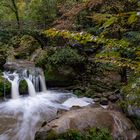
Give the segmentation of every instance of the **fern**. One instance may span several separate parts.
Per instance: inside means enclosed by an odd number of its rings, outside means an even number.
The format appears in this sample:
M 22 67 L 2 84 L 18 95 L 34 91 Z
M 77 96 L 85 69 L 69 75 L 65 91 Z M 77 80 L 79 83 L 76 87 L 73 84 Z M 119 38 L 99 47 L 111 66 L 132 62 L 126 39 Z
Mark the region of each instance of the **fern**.
M 117 21 L 117 18 L 116 17 L 112 17 L 106 21 L 103 25 L 102 27 L 104 28 L 108 28 L 109 27 Z

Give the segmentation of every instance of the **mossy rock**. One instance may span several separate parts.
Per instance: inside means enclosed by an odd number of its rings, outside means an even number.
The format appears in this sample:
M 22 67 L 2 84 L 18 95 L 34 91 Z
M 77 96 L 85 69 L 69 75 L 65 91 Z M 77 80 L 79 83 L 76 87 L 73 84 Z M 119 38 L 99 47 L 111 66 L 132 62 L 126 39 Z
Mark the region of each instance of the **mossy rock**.
M 4 97 L 4 77 L 3 79 L 1 73 L 0 75 L 0 97 Z M 11 84 L 9 82 L 5 81 L 5 94 L 9 96 L 11 92 Z
M 7 45 L 0 42 L 0 69 L 3 69 L 3 65 L 5 64 L 8 54 L 8 46 Z
M 139 130 L 140 128 L 140 93 L 139 95 L 140 91 L 140 81 L 139 77 L 140 75 L 134 74 L 136 75 L 130 75 L 129 79 L 128 84 L 122 87 L 121 91 L 123 99 L 120 103 L 124 111 L 127 115 L 132 121 Z
M 23 95 L 28 93 L 28 86 L 26 81 L 25 80 L 21 80 L 23 81 L 20 81 L 19 88 L 20 95 Z
M 40 47 L 39 42 L 38 44 L 37 40 L 35 40 L 32 36 L 26 35 L 25 35 L 20 38 L 20 42 L 17 42 L 20 44 L 17 45 L 16 43 L 14 47 L 15 49 L 15 53 L 16 51 L 15 57 L 19 59 L 25 59 L 29 58 L 32 53 L 39 47 Z
M 45 71 L 45 75 L 47 86 L 52 87 L 64 87 L 73 85 L 75 76 L 74 70 L 70 67 L 64 66 L 60 68 L 50 67 Z
M 66 132 L 59 134 L 58 134 L 54 131 L 52 130 L 47 133 L 48 134 L 43 134 L 43 137 L 40 137 L 40 135 L 36 134 L 36 136 L 35 140 L 113 140 L 113 139 L 110 133 L 107 129 L 103 128 L 97 129 L 99 128 L 91 128 L 89 129 L 88 129 L 83 132 L 80 131 L 75 129 L 67 130 Z
M 131 120 L 135 125 L 138 130 L 140 130 L 140 118 L 136 116 L 131 116 L 130 118 Z

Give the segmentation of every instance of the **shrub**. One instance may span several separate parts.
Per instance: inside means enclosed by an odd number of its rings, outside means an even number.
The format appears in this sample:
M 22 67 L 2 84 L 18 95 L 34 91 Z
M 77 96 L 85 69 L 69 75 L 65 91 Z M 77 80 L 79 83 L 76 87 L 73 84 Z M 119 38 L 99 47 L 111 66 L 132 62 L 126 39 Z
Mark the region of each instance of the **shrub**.
M 107 129 L 103 128 L 97 129 L 99 128 L 91 128 L 89 129 L 84 132 L 82 132 L 78 130 L 68 130 L 68 131 L 61 134 L 56 134 L 55 131 L 51 131 L 48 133 L 47 140 L 113 140 L 112 137 Z
M 83 63 L 84 59 L 82 56 L 80 56 L 76 50 L 69 48 L 71 47 L 65 47 L 67 48 L 63 48 L 56 51 L 48 60 L 50 64 L 55 65 L 65 65 L 74 66 L 78 64 Z

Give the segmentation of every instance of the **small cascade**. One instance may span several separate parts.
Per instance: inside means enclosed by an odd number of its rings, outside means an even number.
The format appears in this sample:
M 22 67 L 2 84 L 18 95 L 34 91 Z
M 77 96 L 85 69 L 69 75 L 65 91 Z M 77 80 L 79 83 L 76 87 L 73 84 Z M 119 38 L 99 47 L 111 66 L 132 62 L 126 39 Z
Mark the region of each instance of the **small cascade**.
M 3 87 L 4 95 L 4 101 L 6 98 L 6 79 L 4 77 L 4 89 Z
M 40 81 L 41 89 L 42 92 L 46 92 L 47 90 L 45 80 L 44 72 L 40 69 L 40 73 L 39 77 Z
M 3 74 L 4 80 L 4 84 L 5 84 L 7 79 L 11 84 L 11 96 L 13 99 L 11 100 L 7 100 L 7 102 L 2 102 L 0 105 L 0 140 L 34 140 L 36 131 L 40 128 L 38 127 L 41 126 L 42 122 L 49 122 L 54 119 L 58 117 L 57 114 L 59 110 L 68 110 L 73 106 L 78 106 L 82 107 L 88 105 L 94 101 L 92 99 L 82 98 L 78 99 L 76 96 L 71 93 L 54 91 L 50 90 L 50 91 L 46 89 L 45 78 L 42 69 L 34 67 L 34 65 L 29 63 L 28 61 L 27 66 L 25 62 L 20 61 L 19 63 L 13 62 L 15 63 L 7 63 L 6 68 L 7 66 L 7 72 L 6 70 Z M 29 96 L 22 98 L 20 97 L 19 88 L 20 82 L 23 80 L 27 81 L 28 89 Z M 5 95 L 5 86 L 4 87 L 4 97 Z
M 39 76 L 40 80 L 41 90 L 42 92 L 46 92 L 47 90 L 45 82 L 45 80 L 44 76 L 41 75 Z
M 11 95 L 12 99 L 20 98 L 19 97 L 19 84 L 21 80 L 25 80 L 27 82 L 28 88 L 28 92 L 30 96 L 34 96 L 39 92 L 46 92 L 47 89 L 46 88 L 45 80 L 43 72 L 40 68 L 31 67 L 33 68 L 23 68 L 13 71 L 15 72 L 8 71 L 7 73 L 7 71 L 3 73 L 4 76 L 3 77 L 8 80 L 11 84 Z M 4 88 L 5 88 L 5 81 L 4 83 Z M 5 93 L 5 89 L 4 89 L 4 93 Z
M 5 75 L 3 77 L 8 80 L 11 84 L 11 96 L 14 100 L 15 99 L 19 97 L 19 79 L 20 81 L 19 76 L 16 72 L 13 73 L 7 72 L 2 73 Z
M 32 76 L 30 74 L 29 78 L 24 78 L 27 83 L 28 87 L 28 91 L 30 96 L 35 96 L 36 94 L 35 88 L 32 82 Z
M 35 88 L 32 82 L 29 78 L 25 78 L 26 81 L 28 86 L 28 91 L 30 96 L 35 96 L 36 94 Z

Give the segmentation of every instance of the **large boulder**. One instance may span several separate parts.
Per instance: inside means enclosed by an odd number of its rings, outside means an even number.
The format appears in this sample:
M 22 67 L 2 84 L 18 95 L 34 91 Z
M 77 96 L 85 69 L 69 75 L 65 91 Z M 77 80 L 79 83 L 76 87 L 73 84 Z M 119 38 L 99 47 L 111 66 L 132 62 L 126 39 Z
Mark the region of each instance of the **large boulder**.
M 128 116 L 129 116 L 137 128 L 140 129 L 140 93 L 139 95 L 140 91 L 140 79 L 139 75 L 132 75 L 130 78 L 130 79 L 127 85 L 122 88 L 121 93 L 122 91 L 123 100 L 122 102 L 124 107 L 123 107 L 125 112 L 127 115 Z
M 133 125 L 130 120 L 129 120 L 121 113 L 116 111 L 110 110 L 106 110 L 100 107 L 84 107 L 86 108 L 76 109 L 72 110 L 65 113 L 57 119 L 52 121 L 45 126 L 40 129 L 36 134 L 36 140 L 38 139 L 43 140 L 45 136 L 47 139 L 47 132 L 51 130 L 52 130 L 59 134 L 65 132 L 70 129 L 77 129 L 81 131 L 86 129 L 89 128 L 95 127 L 96 128 L 107 128 L 111 133 L 114 139 L 120 139 L 133 140 L 137 137 L 138 133 Z M 126 134 L 127 132 L 127 136 Z
M 33 62 L 24 60 L 16 60 L 16 59 L 12 61 L 7 61 L 4 65 L 5 70 L 16 70 L 30 68 L 34 68 L 35 66 Z

